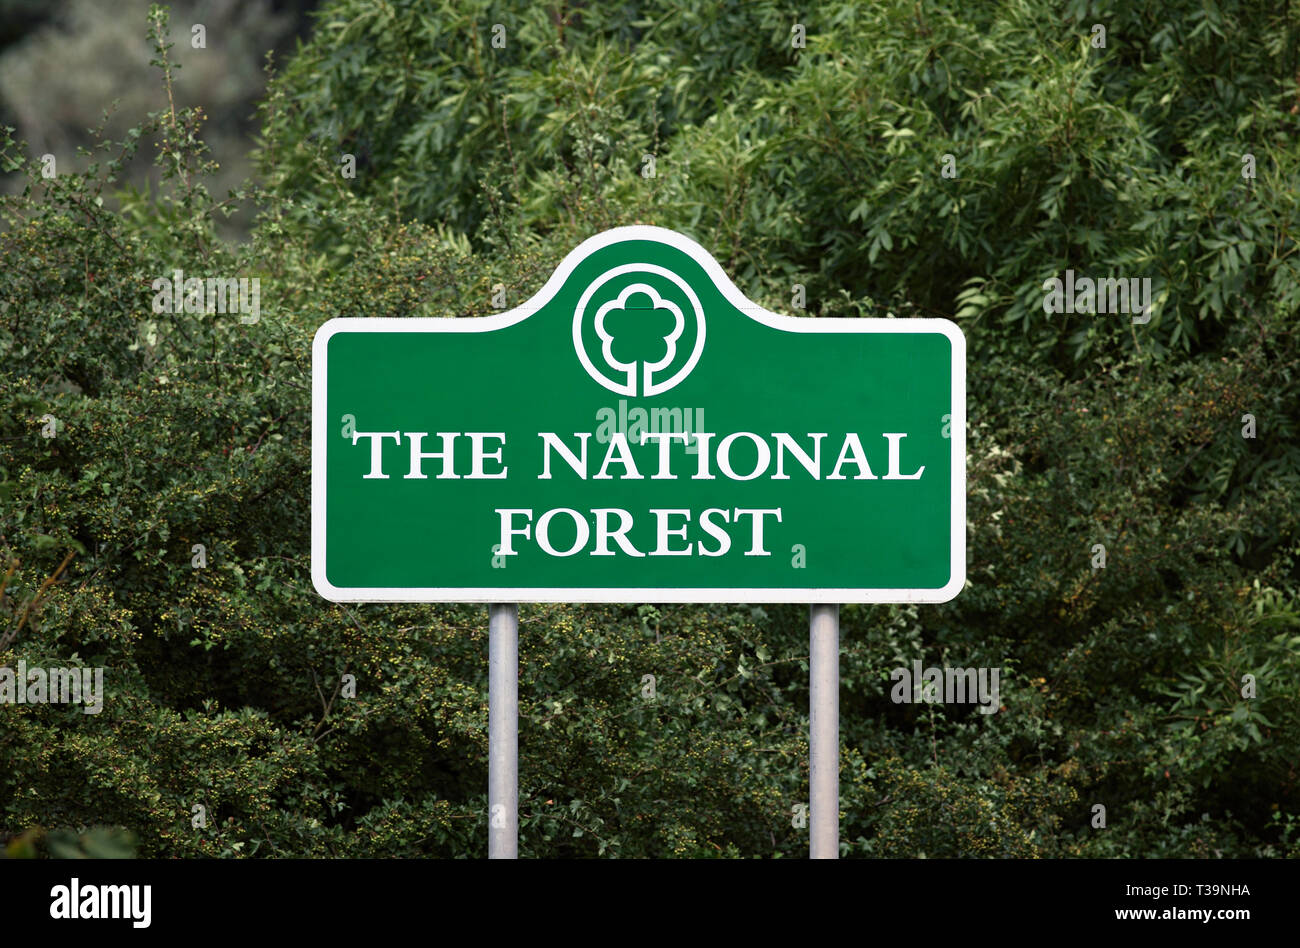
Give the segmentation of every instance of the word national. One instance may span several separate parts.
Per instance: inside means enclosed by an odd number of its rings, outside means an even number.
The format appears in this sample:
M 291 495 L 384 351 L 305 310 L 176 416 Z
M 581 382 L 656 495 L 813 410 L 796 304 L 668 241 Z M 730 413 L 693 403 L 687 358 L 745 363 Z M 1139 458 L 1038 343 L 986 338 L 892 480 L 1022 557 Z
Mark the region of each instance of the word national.
M 25 661 L 19 660 L 17 671 L 7 666 L 0 667 L 0 704 L 85 703 L 84 714 L 99 714 L 103 706 L 103 667 L 87 668 L 66 667 L 62 668 L 27 668 Z
M 915 660 L 911 671 L 902 666 L 891 670 L 891 680 L 895 683 L 891 691 L 891 700 L 895 703 L 979 703 L 981 714 L 990 714 L 999 710 L 999 668 L 987 668 L 927 667 L 923 671 L 920 660 Z
M 148 928 L 151 923 L 151 885 L 80 885 L 78 877 L 73 877 L 68 885 L 56 885 L 50 891 L 51 898 L 50 917 L 56 919 L 131 919 L 134 928 Z

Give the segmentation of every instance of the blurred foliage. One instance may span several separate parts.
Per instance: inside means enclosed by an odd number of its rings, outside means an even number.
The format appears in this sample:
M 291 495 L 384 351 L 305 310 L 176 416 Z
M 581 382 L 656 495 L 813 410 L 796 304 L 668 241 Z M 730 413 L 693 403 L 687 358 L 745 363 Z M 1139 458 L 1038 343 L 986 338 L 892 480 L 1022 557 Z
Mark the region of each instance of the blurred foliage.
M 0 124 L 14 126 L 28 143 L 27 156 L 55 155 L 60 172 L 85 169 L 76 149 L 93 145 L 97 128 L 101 137 L 120 140 L 143 114 L 168 104 L 168 93 L 149 64 L 150 48 L 141 28 L 150 5 L 147 0 L 0 0 Z M 172 61 L 185 79 L 173 89 L 177 104 L 204 106 L 204 137 L 220 164 L 210 179 L 213 190 L 222 196 L 240 185 L 250 174 L 249 147 L 256 128 L 255 102 L 265 91 L 264 55 L 269 48 L 285 54 L 291 50 L 299 8 L 313 4 L 280 0 L 179 0 L 170 6 L 177 39 Z M 126 163 L 122 180 L 136 190 L 153 191 L 160 181 L 147 152 Z M 248 225 L 247 216 L 219 222 L 224 236 L 243 237 Z M 202 48 L 195 48 L 191 27 L 200 23 L 204 29 Z M 12 176 L 0 181 L 5 190 L 22 189 L 22 179 Z
M 21 850 L 49 826 L 49 853 L 101 825 L 130 829 L 140 856 L 482 856 L 486 853 L 487 617 L 481 606 L 330 605 L 312 591 L 308 556 L 310 340 L 330 316 L 484 315 L 499 281 L 514 304 L 532 294 L 579 240 L 614 225 L 645 221 L 685 231 L 710 250 L 751 298 L 785 312 L 793 283 L 806 285 L 809 316 L 952 315 L 968 334 L 968 588 L 948 605 L 842 607 L 841 836 L 846 856 L 1300 856 L 1300 409 L 1297 246 L 1300 7 L 1174 1 L 1125 5 L 972 2 L 951 13 L 902 2 L 824 4 L 806 18 L 807 48 L 792 47 L 792 15 L 773 1 L 555 5 L 332 0 L 261 102 L 256 182 L 218 198 L 200 112 L 178 100 L 86 153 L 85 167 L 44 180 L 31 150 L 5 136 L 0 161 L 26 184 L 4 202 L 0 254 L 0 566 L 13 568 L 0 595 L 0 664 L 106 666 L 104 712 L 52 705 L 0 706 L 0 841 Z M 799 605 L 521 606 L 521 856 L 803 856 L 808 836 L 792 817 L 807 788 L 807 608 Z M 1002 668 L 1001 711 L 890 702 L 889 669 L 916 661 Z M 1065 270 L 1153 278 L 1153 319 L 1043 313 L 1043 281 Z M 262 279 L 262 319 L 151 312 L 151 281 L 174 270 Z M 166 90 L 183 87 L 157 11 L 151 53 Z M 126 160 L 152 147 L 160 188 L 127 187 Z M 257 208 L 246 244 L 222 240 L 217 224 L 245 203 Z M 1104 50 L 1088 43 L 1095 22 L 1108 29 Z M 1257 178 L 1242 178 L 1244 153 L 1256 156 Z
M 42 855 L 62 859 L 117 859 L 132 858 L 135 854 L 136 840 L 134 834 L 121 828 L 96 826 L 81 834 L 66 829 L 56 830 L 46 833 L 41 827 L 34 827 L 11 839 L 0 853 L 0 858 L 36 858 Z

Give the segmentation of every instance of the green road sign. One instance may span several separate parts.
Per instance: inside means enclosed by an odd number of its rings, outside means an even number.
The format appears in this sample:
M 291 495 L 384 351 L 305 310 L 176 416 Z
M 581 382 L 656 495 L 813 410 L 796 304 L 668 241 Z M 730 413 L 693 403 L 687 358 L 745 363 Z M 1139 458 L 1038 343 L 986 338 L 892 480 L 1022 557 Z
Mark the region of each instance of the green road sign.
M 515 310 L 480 318 L 333 318 L 316 333 L 313 350 L 312 570 L 317 591 L 335 601 L 641 601 L 942 602 L 958 594 L 965 576 L 965 341 L 955 324 L 941 319 L 824 319 L 776 315 L 747 300 L 703 247 L 673 231 L 637 225 L 609 230 L 576 247 L 537 294 Z

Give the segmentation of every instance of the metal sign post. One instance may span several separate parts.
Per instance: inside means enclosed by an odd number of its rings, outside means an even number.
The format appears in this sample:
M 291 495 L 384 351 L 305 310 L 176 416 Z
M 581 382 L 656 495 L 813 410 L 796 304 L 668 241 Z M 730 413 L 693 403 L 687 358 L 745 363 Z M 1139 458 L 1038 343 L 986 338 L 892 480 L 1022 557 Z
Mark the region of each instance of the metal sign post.
M 838 603 L 947 603 L 965 586 L 965 340 L 959 327 L 944 319 L 807 318 L 770 312 L 747 298 L 707 251 L 687 235 L 640 224 L 597 233 L 568 254 L 542 288 L 511 310 L 471 319 L 434 317 L 332 318 L 315 333 L 312 360 L 312 581 L 319 594 L 334 602 L 470 602 L 490 604 L 489 851 L 493 859 L 517 856 L 518 602 L 810 603 L 810 852 L 815 859 L 838 856 Z
M 837 859 L 838 855 L 839 759 L 839 604 L 813 604 L 810 608 L 810 803 L 809 811 L 810 859 Z
M 518 606 L 514 603 L 489 605 L 489 859 L 517 859 L 518 835 Z

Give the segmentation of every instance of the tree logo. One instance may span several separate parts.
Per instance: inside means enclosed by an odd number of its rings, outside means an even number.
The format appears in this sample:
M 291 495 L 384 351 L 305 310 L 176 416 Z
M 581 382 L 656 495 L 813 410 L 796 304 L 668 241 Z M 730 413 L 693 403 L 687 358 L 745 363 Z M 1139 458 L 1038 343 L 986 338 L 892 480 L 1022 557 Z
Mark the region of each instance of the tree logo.
M 705 340 L 705 319 L 697 294 L 681 277 L 666 269 L 652 264 L 638 263 L 611 268 L 590 284 L 583 293 L 574 312 L 573 339 L 579 360 L 592 379 L 607 389 L 623 396 L 653 396 L 669 391 L 687 377 L 700 359 Z

